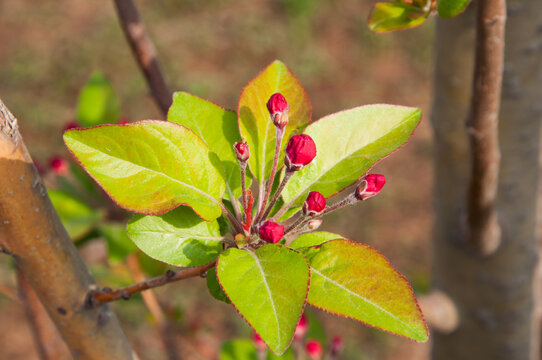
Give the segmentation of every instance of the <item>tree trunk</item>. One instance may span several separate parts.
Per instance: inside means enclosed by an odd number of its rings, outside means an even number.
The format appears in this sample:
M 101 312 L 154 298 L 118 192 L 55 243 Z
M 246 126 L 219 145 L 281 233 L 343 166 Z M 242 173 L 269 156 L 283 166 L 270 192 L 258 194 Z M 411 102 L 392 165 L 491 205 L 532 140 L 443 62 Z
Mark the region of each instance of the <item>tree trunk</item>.
M 17 121 L 0 100 L 0 242 L 5 251 L 11 254 L 20 270 L 39 298 L 64 339 L 75 359 L 131 359 L 135 357 L 116 318 L 107 305 L 92 309 L 86 309 L 85 304 L 86 295 L 91 288 L 95 287 L 93 279 L 64 228 L 49 199 L 45 188 L 18 132 Z
M 451 297 L 457 306 L 460 316 L 460 326 L 450 334 L 433 333 L 433 359 L 439 360 L 474 359 L 509 360 L 538 359 L 538 330 L 534 312 L 534 295 L 533 288 L 537 258 L 536 205 L 538 184 L 540 121 L 542 113 L 542 65 L 539 60 L 542 47 L 539 29 L 542 18 L 542 7 L 539 0 L 509 0 L 505 55 L 505 65 L 500 122 L 501 165 L 497 198 L 497 212 L 502 234 L 501 243 L 496 252 L 487 257 L 478 256 L 467 244 L 465 231 L 467 192 L 469 174 L 468 139 L 465 126 L 471 91 L 474 53 L 474 5 L 465 13 L 451 20 L 441 19 L 437 20 L 436 49 L 435 94 L 432 117 L 435 136 L 435 197 L 434 262 L 433 285 Z

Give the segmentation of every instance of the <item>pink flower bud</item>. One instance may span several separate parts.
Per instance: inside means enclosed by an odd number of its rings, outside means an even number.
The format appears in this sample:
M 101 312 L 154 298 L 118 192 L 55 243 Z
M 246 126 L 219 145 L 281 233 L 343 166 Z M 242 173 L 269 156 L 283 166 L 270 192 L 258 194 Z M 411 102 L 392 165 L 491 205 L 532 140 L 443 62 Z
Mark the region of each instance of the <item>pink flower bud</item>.
M 316 154 L 316 147 L 314 142 L 310 136 L 303 134 L 299 134 L 291 137 L 286 148 L 285 164 L 289 171 L 296 171 L 301 169 L 308 164 L 315 158 Z
M 285 127 L 288 122 L 288 105 L 286 100 L 283 95 L 279 93 L 274 93 L 270 98 L 267 103 L 267 107 L 272 119 L 274 125 L 281 129 Z
M 72 129 L 76 129 L 80 127 L 74 120 L 69 120 L 71 121 L 67 122 L 63 128 L 63 131 L 71 130 Z
M 258 333 L 254 332 L 252 338 L 254 344 L 260 353 L 261 352 L 266 350 L 266 344 Z
M 318 360 L 321 358 L 323 351 L 322 346 L 319 341 L 313 340 L 311 340 L 306 343 L 306 350 L 307 354 L 311 360 Z
M 324 196 L 320 193 L 316 191 L 310 191 L 303 205 L 303 211 L 305 215 L 309 215 L 311 216 L 316 215 L 320 213 L 325 209 L 326 205 L 326 200 Z
M 250 155 L 250 153 L 248 145 L 246 142 L 237 142 L 235 143 L 234 144 L 234 149 L 237 157 L 241 162 L 245 162 L 249 159 Z
M 384 175 L 376 174 L 370 174 L 365 177 L 363 184 L 358 187 L 355 192 L 356 198 L 360 200 L 366 200 L 377 195 L 382 189 L 386 182 Z
M 336 336 L 332 339 L 331 350 L 331 355 L 335 357 L 341 352 L 343 344 L 343 340 L 342 337 L 338 336 Z
M 310 220 L 307 225 L 307 228 L 312 231 L 317 229 L 320 227 L 323 222 L 323 220 L 319 219 L 312 219 L 314 220 Z
M 50 161 L 50 167 L 51 169 L 55 174 L 63 176 L 68 174 L 69 168 L 68 162 L 64 159 L 60 157 L 56 156 L 57 157 L 53 157 Z
M 284 226 L 283 226 L 271 221 L 268 221 L 259 227 L 259 232 L 260 238 L 270 243 L 275 243 L 279 242 L 282 238 L 284 234 Z
M 295 330 L 294 337 L 297 341 L 303 338 L 307 332 L 308 324 L 306 316 L 303 314 L 300 319 L 297 325 Z

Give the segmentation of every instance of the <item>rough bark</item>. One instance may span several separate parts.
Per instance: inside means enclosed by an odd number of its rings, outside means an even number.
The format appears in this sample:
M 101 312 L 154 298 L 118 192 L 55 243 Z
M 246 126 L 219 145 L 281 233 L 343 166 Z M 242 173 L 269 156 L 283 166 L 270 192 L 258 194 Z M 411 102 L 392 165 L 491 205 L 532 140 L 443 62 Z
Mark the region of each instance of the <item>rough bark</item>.
M 474 9 L 451 20 L 438 19 L 437 23 L 436 50 L 435 95 L 432 118 L 435 134 L 435 228 L 433 285 L 455 301 L 460 315 L 460 324 L 452 334 L 433 333 L 433 360 L 474 359 L 511 360 L 538 359 L 538 333 L 533 312 L 533 290 L 534 272 L 537 259 L 537 245 L 535 228 L 539 162 L 539 147 L 542 89 L 539 85 L 542 77 L 542 67 L 539 60 L 541 52 L 539 27 L 542 16 L 542 7 L 538 0 L 508 1 L 508 22 L 506 34 L 505 65 L 500 121 L 501 166 L 496 206 L 501 227 L 501 244 L 495 253 L 485 258 L 481 257 L 468 246 L 465 228 L 466 218 L 467 180 L 469 173 L 468 141 L 464 123 L 468 109 L 474 57 Z
M 17 270 L 17 278 L 19 294 L 20 299 L 25 311 L 32 333 L 37 351 L 41 360 L 55 360 L 70 359 L 69 353 L 56 328 L 39 299 L 26 279 L 20 270 Z
M 17 121 L 0 100 L 0 237 L 6 250 L 13 256 L 16 264 L 37 294 L 68 346 L 74 359 L 131 359 L 135 357 L 115 316 L 107 306 L 89 310 L 84 309 L 85 294 L 94 286 L 94 282 L 62 224 L 49 199 L 45 188 L 36 170 L 17 129 Z

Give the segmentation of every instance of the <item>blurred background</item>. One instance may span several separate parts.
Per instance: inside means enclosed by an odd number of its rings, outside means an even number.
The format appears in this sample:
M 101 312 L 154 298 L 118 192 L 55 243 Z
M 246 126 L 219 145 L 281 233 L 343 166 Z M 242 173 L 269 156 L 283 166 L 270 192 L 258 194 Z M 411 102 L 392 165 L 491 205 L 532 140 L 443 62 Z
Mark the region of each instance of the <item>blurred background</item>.
M 387 185 L 378 197 L 325 218 L 322 228 L 370 245 L 384 254 L 411 283 L 418 295 L 428 290 L 432 212 L 431 130 L 428 118 L 431 98 L 433 20 L 416 29 L 385 35 L 371 34 L 366 23 L 373 0 L 139 0 L 136 4 L 154 42 L 168 84 L 172 90 L 186 91 L 231 109 L 236 109 L 238 97 L 243 86 L 273 60 L 279 59 L 288 65 L 304 86 L 313 105 L 313 120 L 340 110 L 369 103 L 389 103 L 421 107 L 424 117 L 412 140 L 401 150 L 377 165 L 374 171 L 386 175 Z M 52 188 L 62 183 L 62 174 L 54 171 L 54 159 L 70 159 L 61 139 L 63 129 L 75 118 L 79 92 L 94 72 L 99 71 L 109 79 L 119 102 L 119 116 L 128 121 L 164 118 L 149 95 L 146 84 L 121 30 L 112 1 L 57 0 L 25 1 L 0 1 L 0 97 L 19 120 L 22 135 L 29 150 L 42 169 Z M 183 359 L 216 359 L 223 342 L 236 338 L 251 338 L 251 330 L 232 307 L 210 297 L 204 279 L 195 278 L 155 290 L 170 327 L 173 344 Z M 417 343 L 312 309 L 309 321 L 322 324 L 326 340 L 338 335 L 345 341 L 342 359 L 428 359 L 429 345 Z M 12 298 L 17 285 L 9 257 L 0 257 L 0 359 L 38 359 L 21 305 Z M 133 346 L 142 359 L 167 359 L 160 332 L 139 295 L 130 301 L 112 304 Z M 127 262 L 108 259 L 103 232 L 85 234 L 79 246 L 88 265 L 101 286 L 119 286 L 133 282 Z M 148 259 L 140 259 L 142 271 L 149 276 L 164 269 L 155 264 L 144 265 Z

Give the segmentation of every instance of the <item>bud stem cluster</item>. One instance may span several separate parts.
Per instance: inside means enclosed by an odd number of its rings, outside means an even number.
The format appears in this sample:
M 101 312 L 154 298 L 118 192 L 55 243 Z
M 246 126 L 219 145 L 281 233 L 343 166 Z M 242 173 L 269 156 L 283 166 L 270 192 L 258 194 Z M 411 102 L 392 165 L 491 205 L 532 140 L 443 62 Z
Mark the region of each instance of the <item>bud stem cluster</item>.
M 273 162 L 269 178 L 265 181 L 261 181 L 259 188 L 257 211 L 252 221 L 252 215 L 254 199 L 250 190 L 246 189 L 246 168 L 250 153 L 247 142 L 238 142 L 234 144 L 235 153 L 240 165 L 243 209 L 245 214 L 241 219 L 240 210 L 235 208 L 237 204 L 236 200 L 232 199 L 237 218 L 224 208 L 226 215 L 239 235 L 243 239 L 243 244 L 251 244 L 252 236 L 258 236 L 254 241 L 259 242 L 258 238 L 269 243 L 277 243 L 287 234 L 286 246 L 290 244 L 296 234 L 317 229 L 321 224 L 323 220 L 317 219 L 323 215 L 361 200 L 365 200 L 376 195 L 385 183 L 384 175 L 368 174 L 354 192 L 336 204 L 328 206 L 325 198 L 321 193 L 314 191 L 309 192 L 301 210 L 294 216 L 295 220 L 287 226 L 276 222 L 293 204 L 293 200 L 281 208 L 272 218 L 268 217 L 288 182 L 295 172 L 300 170 L 312 162 L 316 155 L 316 145 L 310 136 L 305 134 L 292 135 L 285 149 L 284 164 L 284 175 L 276 191 L 272 194 L 273 186 L 277 175 L 282 142 L 289 117 L 289 107 L 283 95 L 276 93 L 271 96 L 267 104 L 271 120 L 275 126 L 276 132 L 276 144 Z

